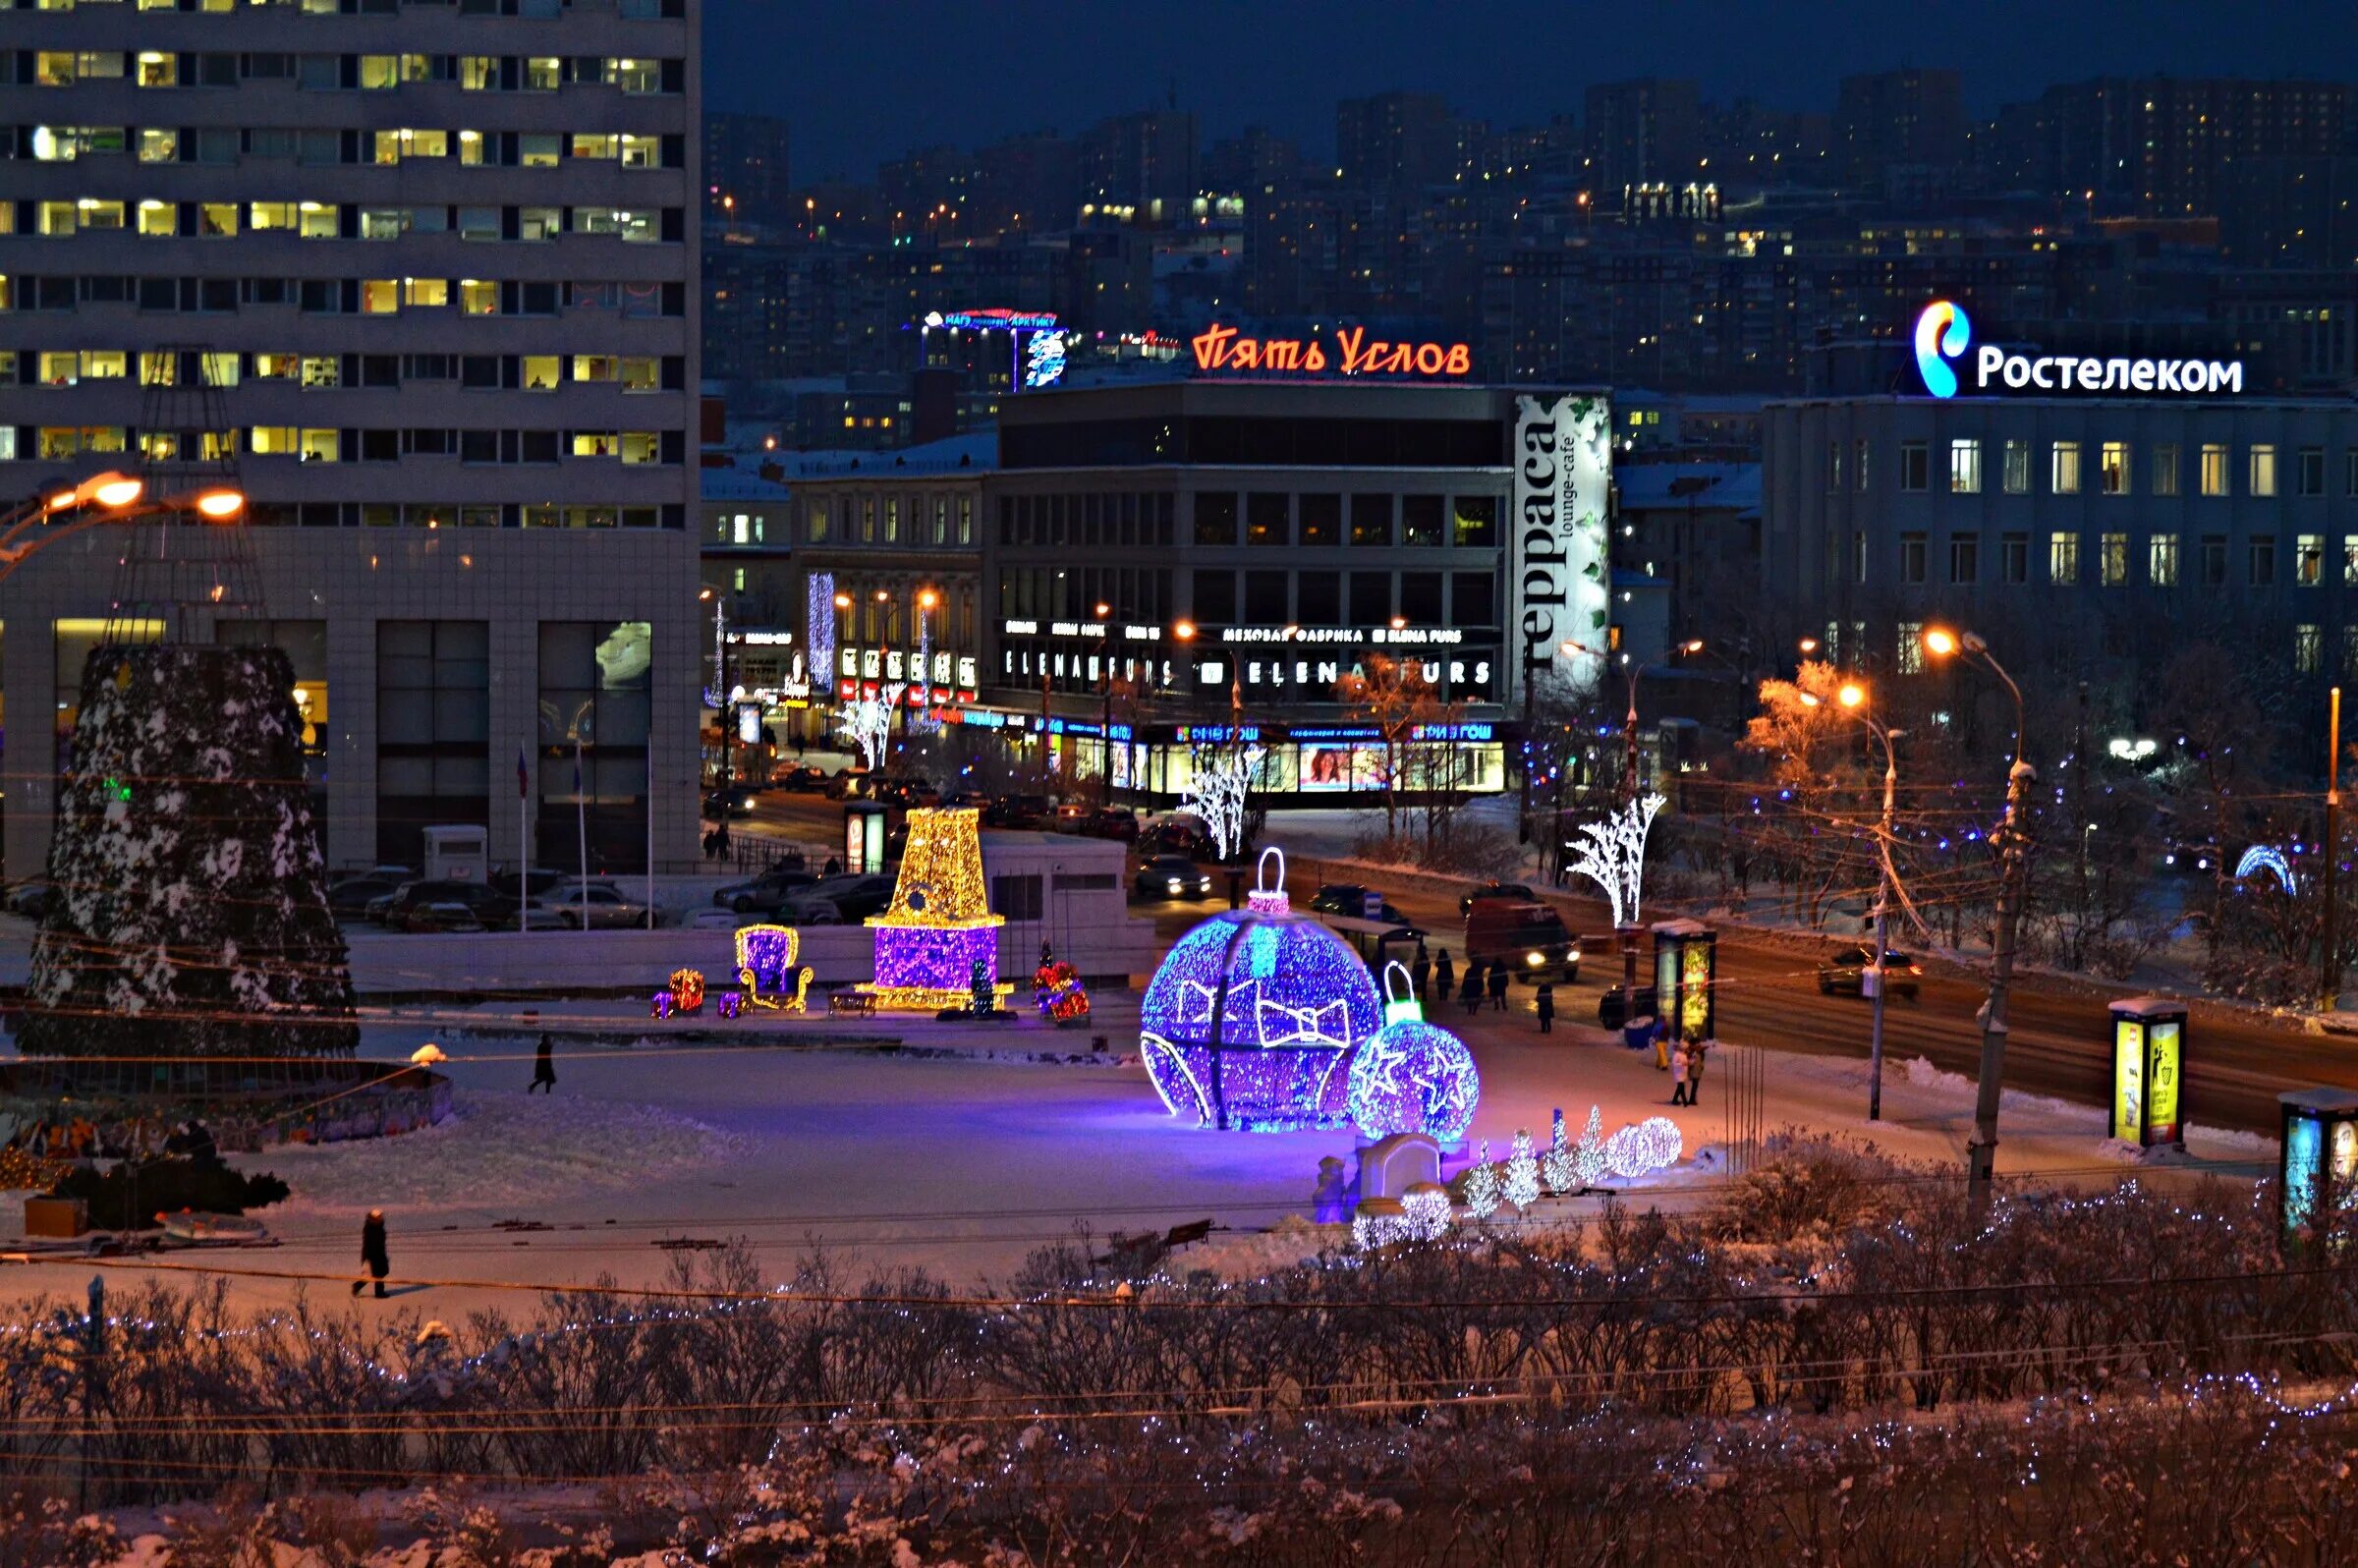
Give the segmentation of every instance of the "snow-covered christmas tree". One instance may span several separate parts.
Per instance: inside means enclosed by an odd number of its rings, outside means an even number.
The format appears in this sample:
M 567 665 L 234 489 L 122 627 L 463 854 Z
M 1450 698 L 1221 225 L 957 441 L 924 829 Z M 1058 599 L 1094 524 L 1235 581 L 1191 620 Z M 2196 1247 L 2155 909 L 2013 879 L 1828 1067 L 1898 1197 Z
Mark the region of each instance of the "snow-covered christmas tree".
M 1480 1143 L 1478 1160 L 1465 1176 L 1462 1197 L 1469 1213 L 1477 1219 L 1487 1219 L 1496 1210 L 1501 1199 L 1497 1169 L 1490 1159 L 1488 1142 L 1485 1140 Z
M 1553 1111 L 1550 1147 L 1541 1160 L 1541 1176 L 1549 1196 L 1561 1196 L 1576 1190 L 1578 1184 L 1563 1113 L 1559 1107 Z
M 346 945 L 326 903 L 324 863 L 305 778 L 293 665 L 280 648 L 165 644 L 96 648 L 84 668 L 70 770 L 61 781 L 47 871 L 58 890 L 34 942 L 19 1044 L 29 1055 L 167 1058 L 274 1057 L 350 1053 L 359 1043 Z
M 1517 1129 L 1506 1167 L 1503 1188 L 1504 1198 L 1521 1211 L 1527 1212 L 1537 1202 L 1541 1194 L 1539 1167 L 1531 1136 L 1527 1130 Z
M 1605 1140 L 1601 1130 L 1600 1108 L 1593 1104 L 1583 1135 L 1573 1149 L 1572 1160 L 1579 1188 L 1584 1191 L 1595 1187 L 1605 1171 Z

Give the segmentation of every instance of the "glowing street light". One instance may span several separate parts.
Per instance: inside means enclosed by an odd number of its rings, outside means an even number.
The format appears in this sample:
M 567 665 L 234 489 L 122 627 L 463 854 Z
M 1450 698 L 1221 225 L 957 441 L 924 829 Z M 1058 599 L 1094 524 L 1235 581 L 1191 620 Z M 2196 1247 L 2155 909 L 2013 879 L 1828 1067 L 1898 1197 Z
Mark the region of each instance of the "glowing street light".
M 1943 628 L 1936 627 L 1926 630 L 1922 643 L 1929 653 L 1938 657 L 1950 656 L 1959 651 L 1961 644 L 1956 635 Z
M 1863 686 L 1853 682 L 1844 684 L 1837 693 L 1837 700 L 1844 708 L 1856 709 L 1864 703 L 1867 694 Z
M 226 521 L 239 515 L 245 507 L 246 499 L 243 493 L 233 489 L 215 489 L 198 494 L 194 503 L 195 508 L 201 516 L 214 521 Z

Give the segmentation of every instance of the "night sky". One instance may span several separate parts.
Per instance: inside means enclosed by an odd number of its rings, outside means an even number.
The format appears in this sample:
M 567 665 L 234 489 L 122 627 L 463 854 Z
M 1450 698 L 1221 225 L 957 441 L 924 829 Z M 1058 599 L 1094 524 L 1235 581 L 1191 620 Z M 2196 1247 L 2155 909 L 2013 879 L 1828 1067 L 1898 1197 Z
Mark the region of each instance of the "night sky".
M 707 0 L 704 30 L 710 107 L 782 113 L 790 122 L 797 181 L 837 173 L 867 179 L 878 161 L 927 143 L 971 145 L 1037 129 L 1074 134 L 1106 115 L 1161 105 L 1173 86 L 1207 140 L 1262 123 L 1321 155 L 1331 150 L 1334 99 L 1396 88 L 1439 90 L 1461 111 L 1506 126 L 1578 109 L 1588 84 L 1648 75 L 1696 77 L 1708 99 L 1749 95 L 1774 106 L 1830 109 L 1839 76 L 1905 65 L 1957 67 L 1974 112 L 2099 73 L 2358 75 L 2358 7 L 2294 0 L 1983 0 L 1979 3 L 1837 0 L 1799 4 L 1629 0 L 1616 4 L 1313 3 L 1308 0 Z

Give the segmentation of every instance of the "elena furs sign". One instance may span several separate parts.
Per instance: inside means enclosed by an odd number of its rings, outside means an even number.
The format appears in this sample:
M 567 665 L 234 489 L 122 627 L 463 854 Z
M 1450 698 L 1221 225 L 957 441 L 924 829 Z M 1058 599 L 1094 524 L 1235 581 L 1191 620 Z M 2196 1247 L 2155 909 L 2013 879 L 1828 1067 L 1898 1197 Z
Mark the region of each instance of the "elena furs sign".
M 1610 430 L 1608 403 L 1602 395 L 1569 394 L 1552 397 L 1518 396 L 1511 458 L 1515 473 L 1509 573 L 1514 606 L 1511 624 L 1527 691 L 1563 654 L 1562 644 L 1572 640 L 1602 656 L 1610 604 L 1606 519 L 1610 469 Z
M 1958 396 L 1968 349 L 1972 348 L 1970 396 L 2011 392 L 2208 396 L 2217 393 L 2240 394 L 2244 384 L 2244 362 L 2119 356 L 2026 355 L 1990 343 L 1973 346 L 1973 323 L 1962 306 L 1941 299 L 1929 304 L 1917 316 L 1912 335 L 1915 361 L 1926 391 L 1937 399 Z

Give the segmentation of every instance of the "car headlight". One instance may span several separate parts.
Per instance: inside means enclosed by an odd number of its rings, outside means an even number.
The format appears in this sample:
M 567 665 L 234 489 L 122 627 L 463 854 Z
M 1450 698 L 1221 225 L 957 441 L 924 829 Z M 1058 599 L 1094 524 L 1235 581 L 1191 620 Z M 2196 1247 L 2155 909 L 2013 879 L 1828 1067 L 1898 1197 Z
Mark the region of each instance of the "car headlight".
M 1576 948 L 1567 950 L 1566 959 L 1567 964 L 1576 964 L 1580 962 L 1583 956 L 1580 950 Z
M 1530 967 L 1538 967 L 1544 963 L 1544 953 L 1536 950 L 1526 953 L 1526 964 Z
M 1182 891 L 1183 884 L 1178 878 L 1167 879 L 1166 885 L 1168 892 L 1175 893 Z

